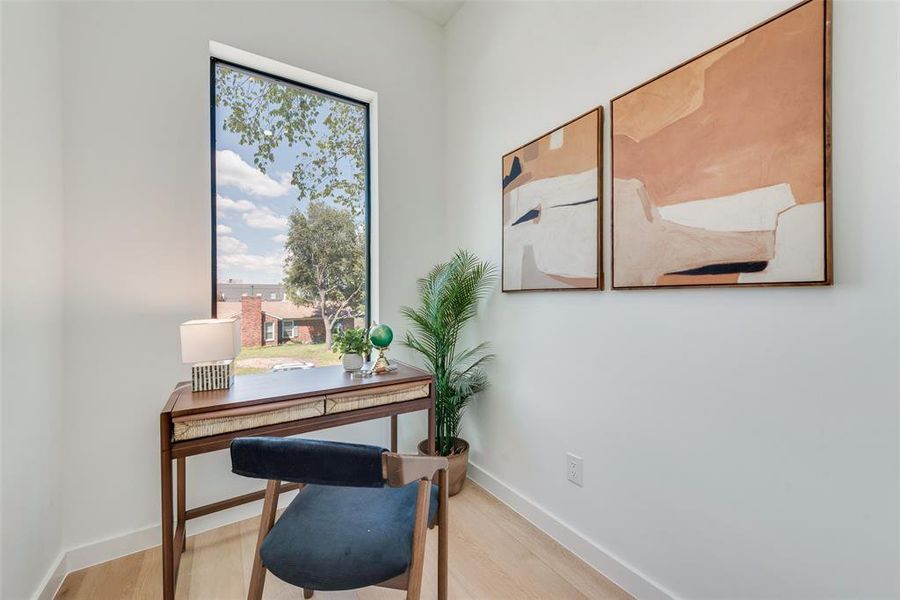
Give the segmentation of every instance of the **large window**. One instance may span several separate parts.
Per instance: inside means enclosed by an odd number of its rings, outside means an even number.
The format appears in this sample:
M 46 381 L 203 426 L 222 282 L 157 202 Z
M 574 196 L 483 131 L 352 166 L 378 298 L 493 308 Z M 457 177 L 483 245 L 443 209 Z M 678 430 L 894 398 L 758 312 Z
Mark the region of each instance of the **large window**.
M 211 66 L 212 118 L 213 316 L 237 316 L 241 319 L 242 351 L 237 360 L 237 373 L 245 374 L 338 364 L 338 356 L 330 351 L 331 335 L 339 328 L 368 325 L 369 239 L 368 105 L 363 103 L 213 58 Z

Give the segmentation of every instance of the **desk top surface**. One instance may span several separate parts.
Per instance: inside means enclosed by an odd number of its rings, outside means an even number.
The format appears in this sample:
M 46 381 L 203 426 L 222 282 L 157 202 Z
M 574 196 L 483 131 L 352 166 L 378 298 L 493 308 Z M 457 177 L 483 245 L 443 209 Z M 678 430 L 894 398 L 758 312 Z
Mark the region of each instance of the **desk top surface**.
M 391 362 L 398 368 L 390 373 L 362 378 L 352 377 L 340 365 L 301 370 L 287 371 L 254 375 L 237 376 L 232 387 L 227 389 L 199 392 L 192 391 L 190 382 L 180 383 L 173 392 L 162 412 L 178 416 L 271 402 L 352 391 L 375 387 L 419 381 L 431 381 L 431 375 L 426 371 L 395 361 Z

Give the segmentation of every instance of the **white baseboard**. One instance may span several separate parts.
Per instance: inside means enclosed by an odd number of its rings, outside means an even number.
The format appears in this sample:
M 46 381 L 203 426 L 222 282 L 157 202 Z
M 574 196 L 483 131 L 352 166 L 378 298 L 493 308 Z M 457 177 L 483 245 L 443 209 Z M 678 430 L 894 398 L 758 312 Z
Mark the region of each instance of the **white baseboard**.
M 161 536 L 160 526 L 151 526 L 73 548 L 66 552 L 66 566 L 69 573 L 150 548 L 160 544 Z
M 38 587 L 37 591 L 34 596 L 33 600 L 52 600 L 62 583 L 67 573 L 66 560 L 66 552 L 61 552 L 58 556 Z
M 597 543 L 591 540 L 557 517 L 487 471 L 470 461 L 468 475 L 472 480 L 599 572 L 636 598 L 643 600 L 673 600 L 678 597 L 612 554 Z

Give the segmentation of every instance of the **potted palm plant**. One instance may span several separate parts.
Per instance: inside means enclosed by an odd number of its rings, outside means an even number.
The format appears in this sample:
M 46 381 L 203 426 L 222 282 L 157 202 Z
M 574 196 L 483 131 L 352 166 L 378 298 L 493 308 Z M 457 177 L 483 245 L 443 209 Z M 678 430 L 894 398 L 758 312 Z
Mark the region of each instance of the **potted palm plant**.
M 454 495 L 462 489 L 466 477 L 469 444 L 459 436 L 462 415 L 472 396 L 487 387 L 487 378 L 482 366 L 494 356 L 487 352 L 488 343 L 481 343 L 471 348 L 458 351 L 457 346 L 465 325 L 476 316 L 479 303 L 493 288 L 496 277 L 496 267 L 463 250 L 459 250 L 448 262 L 437 265 L 423 278 L 418 281 L 420 304 L 419 308 L 403 307 L 400 312 L 410 321 L 411 329 L 406 335 L 403 344 L 421 354 L 435 380 L 436 422 L 436 452 L 449 458 L 449 494 Z M 427 440 L 419 444 L 419 452 L 426 453 Z

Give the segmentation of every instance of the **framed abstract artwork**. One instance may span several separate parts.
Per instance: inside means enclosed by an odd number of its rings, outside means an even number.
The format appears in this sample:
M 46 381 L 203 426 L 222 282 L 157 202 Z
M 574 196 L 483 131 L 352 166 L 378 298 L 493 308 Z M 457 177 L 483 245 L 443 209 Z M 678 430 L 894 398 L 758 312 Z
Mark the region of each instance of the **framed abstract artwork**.
M 613 197 L 612 202 L 613 289 L 700 286 L 827 285 L 832 282 L 830 144 L 831 3 L 824 0 L 808 0 L 611 100 Z
M 603 289 L 601 246 L 602 192 L 602 146 L 603 109 L 598 107 L 505 155 L 502 160 L 502 291 L 508 291 Z

